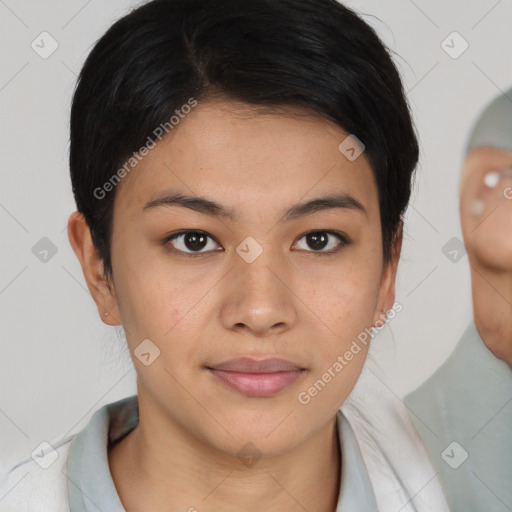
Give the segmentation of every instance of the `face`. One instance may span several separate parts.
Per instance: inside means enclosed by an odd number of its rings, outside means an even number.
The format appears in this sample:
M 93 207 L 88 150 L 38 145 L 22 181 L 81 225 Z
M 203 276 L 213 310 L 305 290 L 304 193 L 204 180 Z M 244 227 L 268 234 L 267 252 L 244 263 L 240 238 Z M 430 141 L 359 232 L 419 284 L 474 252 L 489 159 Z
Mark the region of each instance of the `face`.
M 483 146 L 475 149 L 469 153 L 465 161 L 461 179 L 460 196 L 460 213 L 464 238 L 469 257 L 477 261 L 483 266 L 503 271 L 512 270 L 512 209 L 512 153 L 490 146 Z
M 392 307 L 398 247 L 390 264 L 383 266 L 381 229 L 377 186 L 365 154 L 350 162 L 337 148 L 348 134 L 319 116 L 295 118 L 284 114 L 256 114 L 243 104 L 218 101 L 200 104 L 124 178 L 116 193 L 111 247 L 115 296 L 94 292 L 95 300 L 122 322 L 138 376 L 139 402 L 150 404 L 145 408 L 188 433 L 205 445 L 234 455 L 250 441 L 265 455 L 283 453 L 309 438 L 336 417 L 336 412 L 354 386 L 365 361 L 368 345 L 359 344 L 349 361 L 345 356 L 359 335 Z M 259 366 L 254 362 L 279 357 L 283 366 Z M 230 367 L 222 363 L 241 358 L 247 359 Z M 308 393 L 319 379 L 325 384 Z M 145 352 L 145 365 L 135 354 Z M 326 196 L 332 199 L 303 206 Z

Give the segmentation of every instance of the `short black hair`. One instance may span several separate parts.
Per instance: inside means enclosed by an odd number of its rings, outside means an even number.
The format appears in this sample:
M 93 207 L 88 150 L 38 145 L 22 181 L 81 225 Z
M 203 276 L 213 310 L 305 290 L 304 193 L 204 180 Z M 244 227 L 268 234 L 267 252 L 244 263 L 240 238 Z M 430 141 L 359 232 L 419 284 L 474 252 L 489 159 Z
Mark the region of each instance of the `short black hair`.
M 156 127 L 165 125 L 181 106 L 194 101 L 208 100 L 219 95 L 264 108 L 303 107 L 333 122 L 362 141 L 377 183 L 381 218 L 384 262 L 389 261 L 395 236 L 402 225 L 402 217 L 410 199 L 412 180 L 418 160 L 419 148 L 402 82 L 390 54 L 373 29 L 354 12 L 335 0 L 152 0 L 136 8 L 114 23 L 93 47 L 80 72 L 72 100 L 70 124 L 70 173 L 77 209 L 84 215 L 107 277 L 112 277 L 110 245 L 116 186 L 107 194 L 97 193 L 153 135 Z

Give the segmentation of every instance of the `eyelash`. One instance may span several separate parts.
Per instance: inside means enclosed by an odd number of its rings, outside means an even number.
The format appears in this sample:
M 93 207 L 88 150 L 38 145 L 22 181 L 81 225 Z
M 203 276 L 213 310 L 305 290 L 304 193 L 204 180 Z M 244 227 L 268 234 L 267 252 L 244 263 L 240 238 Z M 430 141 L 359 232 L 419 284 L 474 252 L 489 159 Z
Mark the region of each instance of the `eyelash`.
M 167 237 L 163 240 L 163 243 L 169 251 L 186 257 L 197 257 L 221 251 L 190 252 L 186 252 L 175 248 L 170 245 L 169 242 L 183 235 L 192 233 L 204 235 L 213 240 L 220 245 L 218 241 L 206 232 L 198 230 L 183 230 Z M 316 256 L 322 256 L 336 254 L 344 247 L 350 245 L 351 241 L 344 233 L 328 230 L 312 230 L 301 235 L 298 240 L 300 240 L 310 234 L 329 234 L 335 236 L 341 243 L 334 249 L 327 251 L 317 251 L 309 250 L 303 251 L 311 253 Z

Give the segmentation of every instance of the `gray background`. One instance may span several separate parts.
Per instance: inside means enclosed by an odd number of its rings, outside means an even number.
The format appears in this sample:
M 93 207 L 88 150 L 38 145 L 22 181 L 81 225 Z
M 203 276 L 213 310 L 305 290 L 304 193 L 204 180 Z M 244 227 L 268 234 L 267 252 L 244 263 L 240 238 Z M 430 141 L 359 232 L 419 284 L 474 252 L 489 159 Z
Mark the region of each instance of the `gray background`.
M 92 413 L 102 405 L 135 392 L 135 373 L 117 330 L 102 324 L 66 235 L 67 218 L 75 208 L 68 174 L 69 106 L 77 74 L 92 45 L 114 21 L 137 4 L 129 0 L 45 1 L 0 0 L 0 132 L 2 163 L 0 194 L 1 257 L 0 274 L 0 464 L 5 467 L 26 456 L 42 441 L 57 439 L 83 427 Z M 447 1 L 435 0 L 368 0 L 345 2 L 364 16 L 394 52 L 408 92 L 421 142 L 421 158 L 413 200 L 407 215 L 406 238 L 399 272 L 397 298 L 405 308 L 378 337 L 390 387 L 400 396 L 416 387 L 434 371 L 451 352 L 471 317 L 470 285 L 467 255 L 454 264 L 441 250 L 454 237 L 462 239 L 458 215 L 458 182 L 467 132 L 482 107 L 499 92 L 511 86 L 512 0 Z M 459 58 L 451 58 L 440 45 L 454 31 L 458 31 L 470 46 Z M 58 42 L 58 49 L 45 60 L 31 48 L 32 42 L 45 30 Z M 31 250 L 45 236 L 56 246 L 56 254 L 43 263 Z M 455 39 L 454 52 L 462 47 Z

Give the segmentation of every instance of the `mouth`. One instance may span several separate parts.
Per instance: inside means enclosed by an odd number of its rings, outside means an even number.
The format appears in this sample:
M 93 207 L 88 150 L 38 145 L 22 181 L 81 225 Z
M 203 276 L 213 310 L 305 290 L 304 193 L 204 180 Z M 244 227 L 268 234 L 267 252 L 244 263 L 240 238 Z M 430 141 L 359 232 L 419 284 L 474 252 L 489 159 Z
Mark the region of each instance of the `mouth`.
M 264 397 L 273 396 L 294 383 L 307 372 L 306 368 L 286 360 L 278 358 L 271 358 L 263 360 L 255 360 L 247 357 L 243 357 L 215 365 L 205 367 L 216 380 L 229 388 L 249 397 Z

